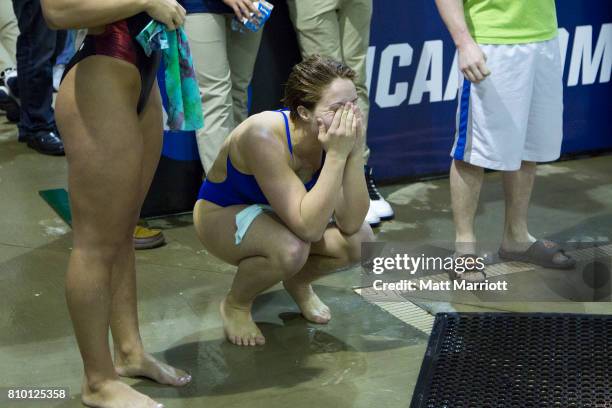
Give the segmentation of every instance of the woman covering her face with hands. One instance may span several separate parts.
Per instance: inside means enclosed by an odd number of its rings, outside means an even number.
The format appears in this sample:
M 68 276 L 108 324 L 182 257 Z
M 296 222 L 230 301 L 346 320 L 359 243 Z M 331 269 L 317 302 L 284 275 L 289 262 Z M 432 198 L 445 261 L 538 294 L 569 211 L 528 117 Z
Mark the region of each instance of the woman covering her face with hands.
M 158 360 L 144 350 L 138 323 L 133 232 L 160 157 L 162 137 L 162 109 L 156 78 L 160 56 L 159 51 L 147 56 L 134 38 L 153 19 L 163 22 L 171 31 L 181 26 L 185 18 L 185 11 L 176 0 L 41 0 L 47 23 L 55 29 L 88 28 L 88 34 L 82 46 L 68 65 L 56 100 L 56 121 L 63 137 L 68 164 L 68 180 L 73 223 L 74 241 L 66 277 L 66 297 L 85 371 L 81 397 L 84 405 L 103 408 L 148 408 L 162 406 L 118 380 L 119 376 L 146 377 L 163 384 L 182 386 L 190 383 L 190 375 Z M 109 326 L 112 334 L 114 349 L 114 362 L 108 340 Z
M 203 184 L 194 211 L 194 223 L 198 234 L 207 251 L 238 268 L 232 287 L 220 306 L 226 336 L 234 345 L 249 346 L 265 344 L 265 338 L 251 317 L 252 302 L 259 293 L 282 281 L 284 287 L 294 299 L 306 320 L 325 325 L 331 318 L 331 311 L 314 292 L 311 282 L 342 267 L 360 261 L 361 243 L 372 239 L 372 231 L 364 219 L 370 203 L 363 170 L 363 131 L 361 114 L 356 104 L 357 94 L 353 80 L 355 73 L 342 63 L 315 54 L 294 67 L 286 85 L 284 102 L 289 110 L 263 113 L 252 116 L 237 127 L 226 140 Z

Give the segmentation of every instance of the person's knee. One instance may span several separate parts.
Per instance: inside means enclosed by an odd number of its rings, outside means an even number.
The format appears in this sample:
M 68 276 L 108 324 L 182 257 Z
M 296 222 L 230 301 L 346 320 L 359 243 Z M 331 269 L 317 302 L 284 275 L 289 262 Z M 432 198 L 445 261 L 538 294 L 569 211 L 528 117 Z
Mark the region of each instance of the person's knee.
M 346 237 L 345 257 L 348 264 L 352 264 L 357 263 L 361 261 L 361 253 L 362 243 L 366 242 L 370 242 L 374 241 L 375 237 L 373 232 L 370 226 L 367 222 L 364 222 L 359 230 L 355 233 L 351 235 Z
M 108 265 L 113 265 L 122 253 L 127 250 L 132 250 L 133 246 L 133 230 L 114 236 L 103 236 L 92 234 L 88 234 L 85 238 L 81 238 L 75 235 L 74 246 L 74 250 L 84 262 Z
M 286 278 L 288 278 L 294 275 L 302 269 L 308 258 L 310 250 L 310 243 L 305 242 L 294 236 L 293 238 L 284 240 L 283 244 L 279 247 L 277 252 L 273 257 L 273 261 L 278 268 L 282 271 Z
M 115 243 L 110 244 L 86 245 L 75 245 L 73 252 L 82 262 L 88 265 L 99 265 L 112 266 L 117 258 L 121 250 L 121 247 Z

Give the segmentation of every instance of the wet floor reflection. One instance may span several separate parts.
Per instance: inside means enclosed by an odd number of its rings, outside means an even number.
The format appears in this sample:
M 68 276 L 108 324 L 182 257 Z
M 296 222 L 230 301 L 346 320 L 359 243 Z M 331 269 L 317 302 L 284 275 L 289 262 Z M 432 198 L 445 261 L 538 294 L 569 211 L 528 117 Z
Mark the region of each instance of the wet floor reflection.
M 267 340 L 266 346 L 256 347 L 237 347 L 221 339 L 198 341 L 206 333 L 197 333 L 180 341 L 181 345 L 166 351 L 162 357 L 170 363 L 188 370 L 194 377 L 193 384 L 183 389 L 172 389 L 150 386 L 150 382 L 142 382 L 137 385 L 153 397 L 175 398 L 237 394 L 273 389 L 293 388 L 301 384 L 320 386 L 350 382 L 354 379 L 368 375 L 367 353 L 396 349 L 426 342 L 428 336 L 396 319 L 379 308 L 368 303 L 348 289 L 338 289 L 326 287 L 316 287 L 317 292 L 332 308 L 333 320 L 326 326 L 307 323 L 301 316 L 289 296 L 283 291 L 270 292 L 259 297 L 254 307 L 254 317 Z

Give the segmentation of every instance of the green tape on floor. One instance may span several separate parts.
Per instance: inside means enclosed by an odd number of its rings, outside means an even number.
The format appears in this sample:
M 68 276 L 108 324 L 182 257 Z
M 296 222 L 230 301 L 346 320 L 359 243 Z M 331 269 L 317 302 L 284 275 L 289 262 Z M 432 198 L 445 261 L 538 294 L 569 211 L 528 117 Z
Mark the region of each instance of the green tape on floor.
M 71 226 L 72 220 L 69 199 L 68 192 L 64 189 L 53 189 L 47 190 L 39 191 L 40 196 L 47 202 L 62 219 L 66 223 Z

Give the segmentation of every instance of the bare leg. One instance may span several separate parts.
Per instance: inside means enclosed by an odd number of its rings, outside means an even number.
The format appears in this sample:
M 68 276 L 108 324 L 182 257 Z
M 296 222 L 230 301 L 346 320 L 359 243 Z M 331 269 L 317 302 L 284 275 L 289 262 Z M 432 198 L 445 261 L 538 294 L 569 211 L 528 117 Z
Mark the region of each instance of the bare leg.
M 503 182 L 505 197 L 505 220 L 503 238 L 501 246 L 504 250 L 513 251 L 525 251 L 536 239 L 528 232 L 527 219 L 528 209 L 536 172 L 536 164 L 533 162 L 522 162 L 521 168 L 517 171 L 503 173 Z
M 253 222 L 240 245 L 235 245 L 234 239 L 236 214 L 247 206 L 241 205 L 222 207 L 200 200 L 194 210 L 194 223 L 200 240 L 209 252 L 228 263 L 239 267 L 228 294 L 220 306 L 226 337 L 235 345 L 252 346 L 265 343 L 265 338 L 252 319 L 251 312 L 252 302 L 258 294 L 279 282 L 292 276 L 302 269 L 308 257 L 311 245 L 301 240 L 288 230 L 276 216 L 266 213 L 259 215 Z
M 229 263 L 238 264 L 238 270 L 229 293 L 221 304 L 221 313 L 227 338 L 233 343 L 239 345 L 253 345 L 262 344 L 266 341 L 251 318 L 251 306 L 257 295 L 282 280 L 284 285 L 295 300 L 307 319 L 319 323 L 326 323 L 331 317 L 329 310 L 312 290 L 311 282 L 342 267 L 359 261 L 361 252 L 361 242 L 374 240 L 370 225 L 364 224 L 359 232 L 349 236 L 342 234 L 336 227 L 328 228 L 319 242 L 309 244 L 300 240 L 287 229 L 277 217 L 269 214 L 263 214 L 255 219 L 242 243 L 237 246 L 233 242 L 235 216 L 245 206 L 234 206 L 210 210 L 214 205 L 201 201 L 196 204 L 194 212 L 194 222 L 200 238 L 207 249 L 213 254 Z M 215 231 L 214 235 L 206 234 L 206 231 Z
M 322 240 L 312 244 L 310 256 L 301 271 L 289 279 L 283 280 L 283 285 L 296 302 L 305 318 L 313 323 L 326 324 L 331 318 L 331 312 L 328 306 L 324 304 L 314 291 L 311 284 L 317 279 L 334 272 L 343 267 L 359 262 L 361 257 L 361 242 L 369 242 L 374 240 L 374 236 L 369 225 L 365 222 L 359 232 L 352 235 L 345 235 L 337 228 L 331 227 L 326 230 Z
M 163 384 L 182 386 L 190 383 L 191 377 L 184 372 L 161 362 L 145 351 L 140 334 L 138 321 L 135 259 L 133 239 L 131 238 L 123 243 L 114 264 L 111 282 L 112 291 L 111 330 L 113 337 L 115 360 L 115 369 L 119 375 L 129 377 L 143 376 Z M 161 152 L 162 136 L 163 131 L 160 96 L 155 84 L 148 102 L 139 119 L 139 124 L 143 140 L 143 153 L 141 169 L 141 178 L 138 194 L 139 199 L 137 211 L 133 216 L 133 221 L 129 228 L 134 228 L 138 220 L 141 208 L 155 173 Z
M 283 285 L 287 291 L 292 297 L 300 309 L 304 318 L 314 323 L 325 324 L 331 320 L 331 310 L 318 296 L 314 291 L 311 284 L 315 280 L 338 269 L 349 264 L 344 259 L 317 255 L 311 255 L 308 261 L 304 267 L 297 275 L 290 279 L 283 281 Z
M 451 200 L 456 233 L 455 242 L 455 251 L 459 255 L 476 253 L 476 237 L 474 231 L 474 222 L 480 194 L 483 178 L 484 169 L 462 161 L 453 160 L 451 167 L 450 176 Z
M 126 240 L 118 256 L 113 268 L 112 277 L 112 306 L 110 323 L 114 346 L 114 363 L 117 374 L 126 377 L 146 377 L 159 383 L 176 386 L 183 386 L 191 382 L 191 377 L 183 371 L 170 366 L 156 359 L 150 354 L 145 352 L 139 330 L 137 307 L 136 280 L 134 257 L 133 239 Z
M 108 342 L 108 334 L 111 312 L 111 273 L 122 244 L 132 239 L 134 214 L 138 211 L 142 161 L 143 141 L 134 108 L 138 97 L 140 78 L 137 70 L 130 64 L 106 57 L 93 56 L 83 61 L 70 71 L 63 83 L 57 99 L 56 118 L 63 136 L 69 168 L 69 184 L 73 217 L 74 243 L 66 278 L 66 297 L 76 336 L 84 363 L 85 376 L 82 389 L 82 400 L 85 405 L 104 408 L 136 407 L 140 408 L 160 406 L 155 401 L 120 382 L 114 368 Z
M 527 250 L 532 243 L 537 240 L 529 233 L 527 222 L 528 209 L 536 173 L 536 163 L 523 161 L 520 170 L 513 172 L 505 172 L 503 176 L 504 188 L 506 204 L 504 233 L 501 246 L 504 250 L 509 251 L 519 252 Z M 558 253 L 553 256 L 553 261 L 557 263 L 561 263 L 566 261 L 570 258 L 562 253 Z
M 257 295 L 281 281 L 289 271 L 283 270 L 280 264 L 268 257 L 256 256 L 240 261 L 231 289 L 220 305 L 220 312 L 224 323 L 224 327 L 227 338 L 236 345 L 260 345 L 265 343 L 265 338 L 252 320 L 251 311 L 253 301 Z M 304 251 L 301 257 L 305 257 L 308 252 Z

